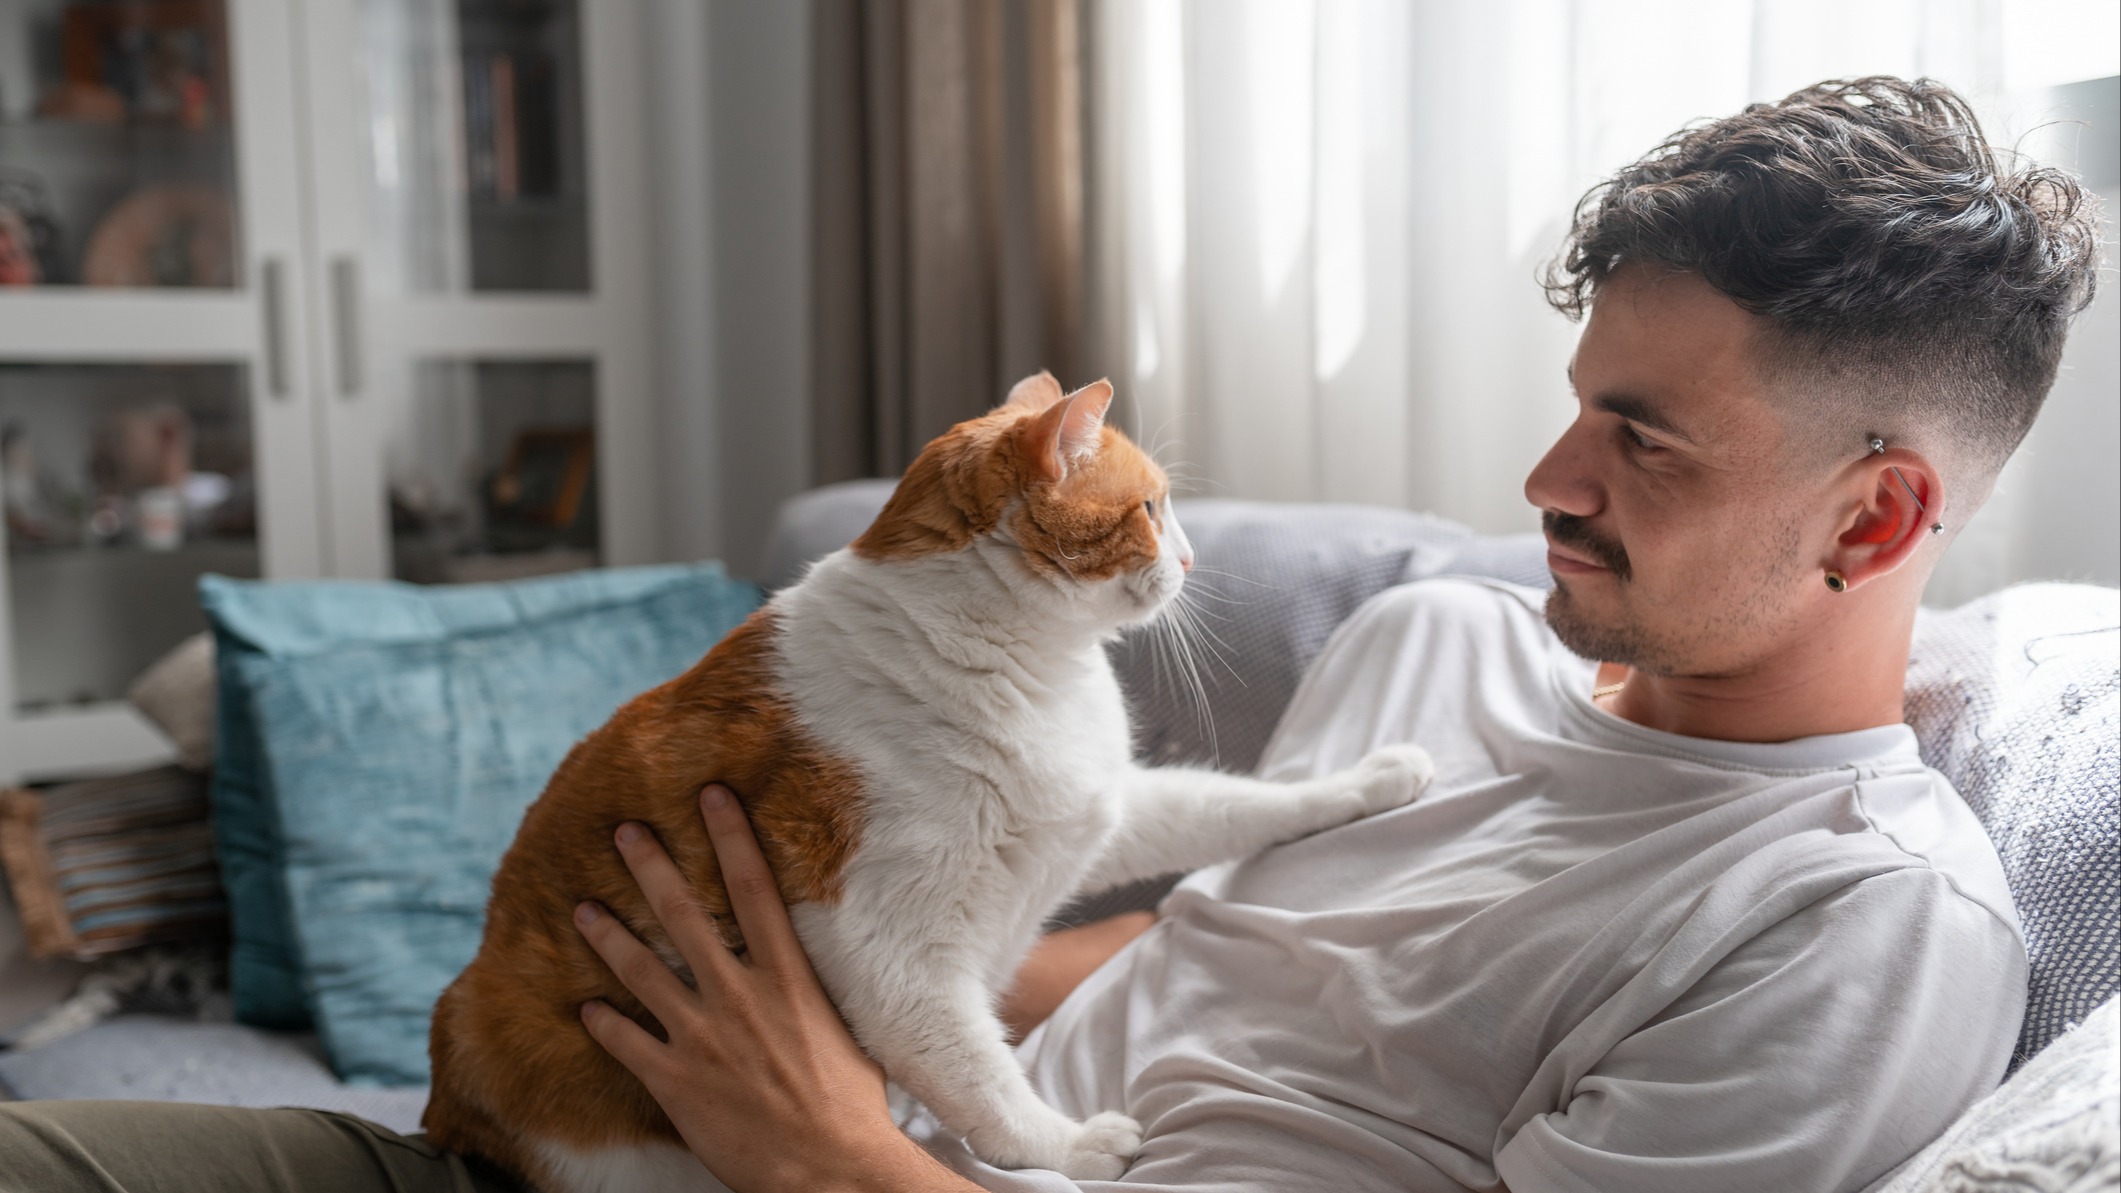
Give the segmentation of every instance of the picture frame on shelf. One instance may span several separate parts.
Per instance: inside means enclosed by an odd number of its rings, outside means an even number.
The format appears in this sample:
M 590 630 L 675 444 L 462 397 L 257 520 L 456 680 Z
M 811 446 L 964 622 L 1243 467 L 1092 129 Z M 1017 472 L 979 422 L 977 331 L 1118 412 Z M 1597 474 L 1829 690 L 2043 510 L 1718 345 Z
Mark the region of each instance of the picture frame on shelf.
M 573 526 L 579 515 L 592 478 L 595 452 L 595 431 L 586 427 L 531 428 L 516 432 L 503 465 L 495 475 L 491 491 L 495 519 L 560 530 Z

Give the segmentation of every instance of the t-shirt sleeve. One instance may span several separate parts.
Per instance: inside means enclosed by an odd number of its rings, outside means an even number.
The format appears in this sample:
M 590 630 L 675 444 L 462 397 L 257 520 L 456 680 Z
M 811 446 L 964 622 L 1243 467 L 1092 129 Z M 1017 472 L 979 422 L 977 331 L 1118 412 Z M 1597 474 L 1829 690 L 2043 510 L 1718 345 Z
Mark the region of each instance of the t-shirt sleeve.
M 1572 1083 L 1565 1106 L 1527 1120 L 1496 1154 L 1496 1170 L 1511 1193 L 1857 1190 L 1927 1143 L 1998 1082 L 2022 1019 L 2027 968 L 2016 932 L 1934 870 L 1913 867 L 1868 877 L 1819 900 L 1730 952 L 1665 1011 L 1623 1039 Z

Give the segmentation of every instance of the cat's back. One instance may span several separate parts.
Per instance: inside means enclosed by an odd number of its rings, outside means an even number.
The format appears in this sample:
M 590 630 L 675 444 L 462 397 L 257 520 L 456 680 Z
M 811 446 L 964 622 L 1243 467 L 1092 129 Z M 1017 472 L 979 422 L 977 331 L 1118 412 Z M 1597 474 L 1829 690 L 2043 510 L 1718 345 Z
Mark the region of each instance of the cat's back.
M 641 1087 L 581 1030 L 577 1016 L 582 1003 L 601 998 L 636 1016 L 643 1010 L 574 929 L 572 911 L 584 900 L 601 902 L 645 941 L 667 953 L 666 935 L 613 843 L 618 826 L 630 820 L 650 826 L 701 904 L 735 942 L 735 925 L 698 809 L 698 792 L 711 781 L 737 792 L 789 903 L 832 903 L 840 897 L 843 870 L 860 842 L 864 786 L 858 771 L 805 733 L 779 678 L 784 621 L 770 603 L 749 618 L 684 674 L 633 699 L 570 751 L 526 816 L 496 872 L 482 947 L 437 1006 L 430 1043 L 434 1088 L 424 1125 L 442 1145 L 487 1155 L 518 1174 L 532 1170 L 523 1139 L 676 1139 Z M 539 1071 L 542 1081 L 524 1084 L 514 1074 Z
M 837 895 L 836 876 L 858 840 L 863 783 L 857 769 L 807 734 L 780 676 L 786 622 L 776 604 L 758 610 L 684 674 L 631 700 L 570 752 L 526 816 L 497 873 L 489 913 L 488 946 L 504 943 L 493 931 L 521 921 L 570 933 L 571 909 L 586 898 L 624 909 L 640 902 L 640 892 L 616 852 L 612 834 L 629 820 L 649 825 L 715 916 L 728 916 L 696 803 L 701 788 L 717 782 L 738 793 L 790 902 L 828 901 Z

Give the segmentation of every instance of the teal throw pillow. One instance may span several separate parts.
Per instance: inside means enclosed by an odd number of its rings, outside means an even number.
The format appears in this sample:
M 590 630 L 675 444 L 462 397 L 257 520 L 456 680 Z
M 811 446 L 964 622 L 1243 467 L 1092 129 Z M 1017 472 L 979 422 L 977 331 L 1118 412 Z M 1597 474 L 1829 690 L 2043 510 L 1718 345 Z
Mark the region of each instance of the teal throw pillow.
M 380 656 L 392 651 L 470 658 L 489 651 L 541 658 L 541 634 L 549 630 L 588 643 L 574 617 L 598 620 L 624 648 L 603 661 L 602 682 L 583 688 L 554 673 L 540 691 L 513 693 L 534 705 L 540 730 L 555 735 L 537 749 L 510 739 L 528 773 L 519 780 L 510 810 L 472 813 L 507 818 L 508 832 L 566 749 L 628 697 L 681 672 L 756 606 L 760 592 L 711 563 L 591 571 L 502 584 L 426 587 L 384 582 L 257 582 L 205 577 L 199 594 L 215 630 L 218 651 L 217 757 L 212 791 L 218 854 L 232 914 L 231 987 L 237 1018 L 260 1026 L 297 1029 L 312 1022 L 285 869 L 281 775 L 268 764 L 266 738 L 290 714 L 281 705 L 261 706 L 258 691 L 303 692 L 306 678 L 358 658 L 386 668 Z M 405 706 L 413 731 L 382 718 L 365 723 L 374 740 L 346 743 L 348 752 L 395 753 L 420 740 L 430 751 L 447 740 L 449 724 L 469 726 L 500 711 L 477 702 L 482 693 L 460 683 L 439 688 L 461 704 Z M 402 799 L 463 798 L 469 789 L 448 768 L 464 759 L 432 753 L 399 761 L 431 768 L 417 776 L 428 787 L 395 793 Z M 335 707 L 356 711 L 392 679 L 377 671 L 364 689 L 341 692 Z M 321 798 L 373 798 L 377 793 L 300 791 L 294 801 L 306 810 Z M 434 662 L 424 674 L 462 679 L 462 672 Z M 498 846 L 484 862 L 488 875 L 498 857 Z M 380 829 L 392 820 L 385 812 L 374 819 Z M 473 915 L 483 910 L 483 885 Z

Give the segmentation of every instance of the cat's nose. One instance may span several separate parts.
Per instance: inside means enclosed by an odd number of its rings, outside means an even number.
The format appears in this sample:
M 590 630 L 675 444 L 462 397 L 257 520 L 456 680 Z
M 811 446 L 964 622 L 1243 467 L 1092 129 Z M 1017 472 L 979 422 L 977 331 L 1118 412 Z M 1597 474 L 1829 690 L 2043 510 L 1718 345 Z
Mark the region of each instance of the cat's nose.
M 1178 557 L 1182 572 L 1190 573 L 1194 562 L 1194 556 L 1189 549 L 1181 552 Z

